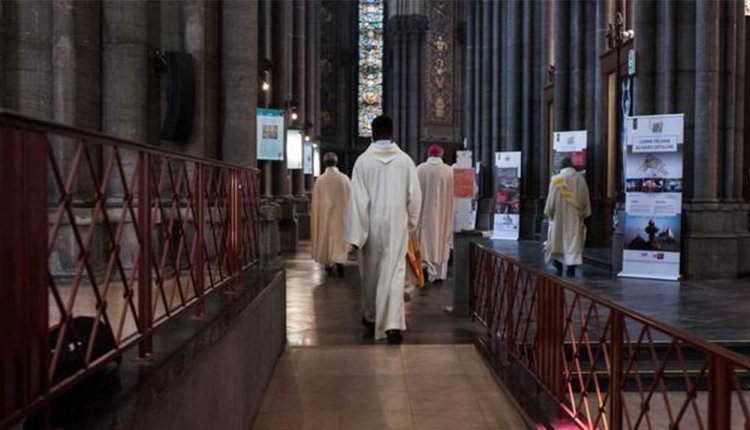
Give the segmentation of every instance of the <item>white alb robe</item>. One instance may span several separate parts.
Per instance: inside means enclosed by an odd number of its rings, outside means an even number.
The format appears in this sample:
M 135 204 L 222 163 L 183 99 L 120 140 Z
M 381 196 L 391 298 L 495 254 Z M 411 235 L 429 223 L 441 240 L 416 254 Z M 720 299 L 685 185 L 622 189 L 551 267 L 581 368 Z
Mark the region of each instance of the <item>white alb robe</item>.
M 586 237 L 586 228 L 583 220 L 591 215 L 591 209 L 589 192 L 585 178 L 573 168 L 564 168 L 560 174 L 554 176 L 551 181 L 544 213 L 550 221 L 550 228 L 547 242 L 545 246 L 546 257 L 550 262 L 557 261 L 566 265 L 582 265 L 582 258 Z
M 421 194 L 415 166 L 410 157 L 398 148 L 396 144 L 379 141 L 372 144 L 356 161 L 352 177 L 352 191 L 346 223 L 346 241 L 359 248 L 359 260 L 362 283 L 362 305 L 365 319 L 375 322 L 375 339 L 383 339 L 387 330 L 405 330 L 404 301 L 404 288 L 408 231 L 416 229 L 421 205 Z
M 421 252 L 422 259 L 427 267 L 430 282 L 437 280 L 443 280 L 447 277 L 447 273 L 454 214 L 454 188 L 453 169 L 444 163 L 440 157 L 430 157 L 427 161 L 418 166 L 417 172 L 422 193 L 422 207 L 419 227 Z
M 328 167 L 325 172 L 316 181 L 313 189 L 312 200 L 311 226 L 312 256 L 315 261 L 326 266 L 345 263 L 348 257 L 349 246 L 344 237 L 346 216 L 351 192 L 351 186 L 349 178 L 335 167 Z

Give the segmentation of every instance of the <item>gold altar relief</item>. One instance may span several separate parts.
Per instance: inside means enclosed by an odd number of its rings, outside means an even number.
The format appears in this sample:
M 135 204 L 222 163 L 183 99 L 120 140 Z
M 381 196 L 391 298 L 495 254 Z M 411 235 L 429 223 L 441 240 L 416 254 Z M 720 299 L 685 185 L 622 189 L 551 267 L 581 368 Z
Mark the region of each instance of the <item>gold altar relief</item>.
M 448 1 L 434 0 L 425 3 L 427 16 L 429 21 L 426 43 L 426 75 L 427 79 L 425 99 L 427 116 L 425 121 L 427 125 L 453 125 L 454 119 L 454 50 L 455 43 L 454 39 L 455 25 L 452 10 L 454 2 Z

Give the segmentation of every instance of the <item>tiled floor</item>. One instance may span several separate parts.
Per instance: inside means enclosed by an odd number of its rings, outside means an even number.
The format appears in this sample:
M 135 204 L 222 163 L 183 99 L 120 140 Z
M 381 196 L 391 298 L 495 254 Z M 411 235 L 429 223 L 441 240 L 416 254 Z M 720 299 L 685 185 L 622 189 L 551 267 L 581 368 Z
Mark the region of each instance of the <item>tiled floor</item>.
M 296 346 L 374 344 L 373 338 L 367 337 L 361 323 L 360 283 L 357 262 L 352 259 L 346 266 L 346 275 L 344 279 L 327 275 L 324 269 L 310 259 L 309 242 L 302 242 L 298 253 L 286 260 L 287 284 L 287 334 L 289 345 Z M 450 279 L 444 283 L 432 286 L 426 290 L 413 292 L 412 301 L 406 305 L 407 330 L 404 334 L 404 342 L 410 344 L 456 344 L 472 342 L 481 329 L 468 318 L 458 318 L 448 314 L 445 309 L 453 300 L 453 286 Z
M 473 345 L 405 345 L 399 346 L 372 345 L 364 346 L 289 347 L 277 365 L 253 429 L 325 429 L 329 430 L 388 429 L 498 429 L 509 430 L 526 428 L 522 420 L 483 362 Z

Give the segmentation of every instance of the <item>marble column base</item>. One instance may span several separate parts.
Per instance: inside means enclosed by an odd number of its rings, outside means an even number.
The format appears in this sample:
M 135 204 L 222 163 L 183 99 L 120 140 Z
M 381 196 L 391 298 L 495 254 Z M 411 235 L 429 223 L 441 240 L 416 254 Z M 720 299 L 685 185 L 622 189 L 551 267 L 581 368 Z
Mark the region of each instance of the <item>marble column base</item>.
M 310 240 L 311 236 L 311 229 L 310 225 L 311 217 L 311 201 L 306 196 L 302 197 L 296 197 L 296 209 L 298 224 L 298 236 L 299 240 Z
M 262 267 L 267 268 L 272 268 L 277 267 L 281 264 L 280 253 L 279 219 L 281 211 L 281 207 L 276 203 L 269 201 L 265 201 L 259 209 L 260 219 L 260 262 Z
M 748 236 L 748 205 L 740 202 L 696 202 L 683 204 L 682 247 L 682 272 L 685 278 L 694 279 L 733 279 L 748 271 L 749 264 L 748 259 L 750 240 Z
M 281 253 L 292 253 L 296 252 L 299 239 L 298 228 L 298 219 L 296 211 L 296 198 L 289 196 L 276 201 L 281 208 L 279 220 L 279 230 L 281 245 Z

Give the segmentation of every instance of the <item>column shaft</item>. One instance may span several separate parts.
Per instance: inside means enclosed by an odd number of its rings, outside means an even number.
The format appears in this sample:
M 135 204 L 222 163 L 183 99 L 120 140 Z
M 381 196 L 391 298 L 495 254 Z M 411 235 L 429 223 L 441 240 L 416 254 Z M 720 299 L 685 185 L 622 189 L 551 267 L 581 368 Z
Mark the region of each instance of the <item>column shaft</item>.
M 258 41 L 257 36 L 258 14 L 258 3 L 235 0 L 226 0 L 221 3 L 222 22 L 221 31 L 222 40 L 221 51 L 222 130 L 221 139 L 223 161 L 249 166 L 257 166 L 256 107 L 258 103 Z
M 694 152 L 696 169 L 693 173 L 694 187 L 694 198 L 700 200 L 716 199 L 718 195 L 718 159 L 719 73 L 720 39 L 719 30 L 719 20 L 721 3 L 708 0 L 701 0 L 696 3 L 695 61 L 696 65 L 695 82 L 695 131 Z

